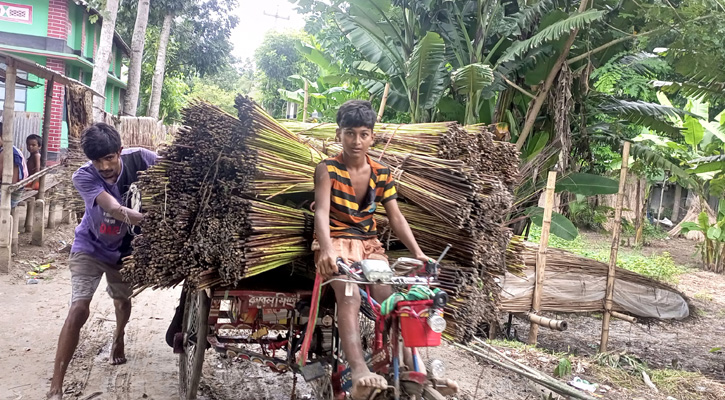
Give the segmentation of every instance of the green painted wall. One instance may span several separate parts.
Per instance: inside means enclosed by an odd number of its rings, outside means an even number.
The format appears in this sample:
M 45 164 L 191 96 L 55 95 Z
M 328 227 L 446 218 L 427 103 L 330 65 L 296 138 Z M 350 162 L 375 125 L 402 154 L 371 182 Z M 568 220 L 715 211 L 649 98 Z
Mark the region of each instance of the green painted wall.
M 28 88 L 27 93 L 27 98 L 26 111 L 43 113 L 45 92 L 45 80 L 29 73 L 28 79 L 42 84 L 32 88 Z M 46 66 L 46 58 L 41 56 L 24 54 L 23 57 L 31 60 L 41 65 Z
M 75 50 L 81 50 L 83 29 L 82 26 L 85 22 L 84 16 L 85 12 L 82 8 L 76 5 L 73 1 L 69 1 L 68 9 L 69 15 L 69 19 L 71 22 L 71 31 L 68 37 L 68 46 Z
M 118 46 L 115 51 L 115 64 L 114 73 L 120 80 L 121 76 L 121 69 L 122 67 L 123 53 L 122 51 Z
M 32 6 L 32 24 L 21 23 L 6 21 L 0 21 L 0 31 L 38 36 L 47 36 L 48 14 L 49 1 L 33 0 L 6 0 L 7 3 L 14 4 L 28 5 Z
M 93 40 L 95 29 L 95 24 L 91 24 L 84 12 L 84 22 L 86 26 L 86 40 L 85 47 L 83 50 L 83 57 L 90 58 L 93 56 L 93 46 L 94 40 Z

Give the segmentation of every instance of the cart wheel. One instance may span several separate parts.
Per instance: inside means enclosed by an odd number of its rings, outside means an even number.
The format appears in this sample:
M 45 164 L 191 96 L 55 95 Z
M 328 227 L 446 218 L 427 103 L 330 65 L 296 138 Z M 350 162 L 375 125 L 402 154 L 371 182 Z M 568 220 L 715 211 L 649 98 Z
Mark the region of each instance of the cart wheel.
M 197 293 L 188 293 L 186 300 L 185 308 L 182 327 L 183 343 L 183 353 L 180 354 L 179 389 L 180 400 L 196 400 L 198 387 L 200 382 L 204 358 L 204 354 L 207 348 L 206 338 L 208 331 L 208 318 L 210 307 L 210 302 L 204 290 L 202 290 Z
M 428 400 L 445 400 L 446 398 L 442 395 L 435 389 L 429 386 L 425 386 L 423 390 L 423 399 Z

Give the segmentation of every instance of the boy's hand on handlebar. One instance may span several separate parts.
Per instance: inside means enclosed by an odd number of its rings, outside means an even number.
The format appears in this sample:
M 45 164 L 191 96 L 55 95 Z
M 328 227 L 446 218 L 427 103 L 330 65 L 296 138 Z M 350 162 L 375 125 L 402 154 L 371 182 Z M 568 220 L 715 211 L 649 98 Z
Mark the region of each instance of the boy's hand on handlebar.
M 433 259 L 431 259 L 431 258 L 422 253 L 415 255 L 415 258 L 420 261 L 423 262 L 424 265 Z
M 321 275 L 323 279 L 328 279 L 334 274 L 338 272 L 338 268 L 336 264 L 337 258 L 337 254 L 332 251 L 325 251 L 321 253 L 317 263 L 317 272 Z

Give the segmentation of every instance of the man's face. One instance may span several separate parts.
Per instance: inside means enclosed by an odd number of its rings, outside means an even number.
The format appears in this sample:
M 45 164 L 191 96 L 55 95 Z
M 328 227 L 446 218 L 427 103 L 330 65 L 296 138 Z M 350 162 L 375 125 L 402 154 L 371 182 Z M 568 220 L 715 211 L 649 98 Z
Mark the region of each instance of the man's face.
M 108 180 L 117 178 L 120 174 L 121 170 L 121 164 L 120 151 L 118 152 L 109 154 L 101 158 L 94 160 L 92 160 L 92 164 L 94 167 L 104 179 Z
M 342 143 L 343 148 L 343 152 L 347 154 L 348 156 L 357 157 L 365 155 L 374 142 L 374 134 L 371 129 L 363 126 L 364 127 L 346 128 L 338 128 L 337 133 L 338 140 Z
M 37 140 L 30 140 L 25 144 L 27 145 L 27 149 L 30 154 L 34 154 L 38 152 L 40 150 L 40 146 Z

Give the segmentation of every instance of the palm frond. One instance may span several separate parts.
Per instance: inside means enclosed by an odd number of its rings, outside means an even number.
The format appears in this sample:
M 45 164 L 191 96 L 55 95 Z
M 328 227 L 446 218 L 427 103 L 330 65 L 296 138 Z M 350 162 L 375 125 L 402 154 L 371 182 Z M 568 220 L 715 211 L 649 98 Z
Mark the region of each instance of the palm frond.
M 648 146 L 635 142 L 631 142 L 630 153 L 635 159 L 640 160 L 647 165 L 669 171 L 674 176 L 676 176 L 683 186 L 690 187 L 693 185 L 692 176 L 689 174 L 677 164 L 662 154 L 653 150 Z M 620 134 L 611 129 L 610 124 L 602 123 L 588 128 L 597 133 L 590 134 L 590 139 L 602 143 L 608 144 L 615 149 L 619 148 L 625 140 Z
M 655 131 L 674 137 L 680 133 L 682 129 L 674 126 L 667 119 L 671 117 L 682 117 L 693 114 L 677 108 L 665 106 L 659 104 L 640 101 L 631 101 L 619 99 L 609 96 L 597 96 L 593 98 L 599 102 L 598 110 L 610 116 L 621 118 L 632 124 L 643 126 Z
M 581 13 L 574 13 L 568 18 L 553 24 L 545 28 L 527 40 L 516 42 L 509 47 L 503 55 L 498 59 L 498 64 L 513 60 L 532 49 L 538 47 L 544 43 L 556 40 L 575 29 L 580 29 L 586 26 L 590 23 L 599 19 L 606 13 L 599 10 L 591 9 Z
M 670 94 L 678 93 L 680 96 L 694 98 L 704 102 L 718 103 L 719 102 L 725 101 L 725 82 L 714 82 L 704 85 L 694 82 L 673 82 L 666 85 L 662 86 L 662 90 L 667 93 Z
M 512 15 L 504 17 L 499 25 L 502 28 L 498 31 L 503 37 L 514 36 L 519 36 L 523 33 L 531 29 L 535 26 L 540 18 L 555 9 L 559 7 L 559 0 L 542 0 L 533 5 L 527 7 Z

